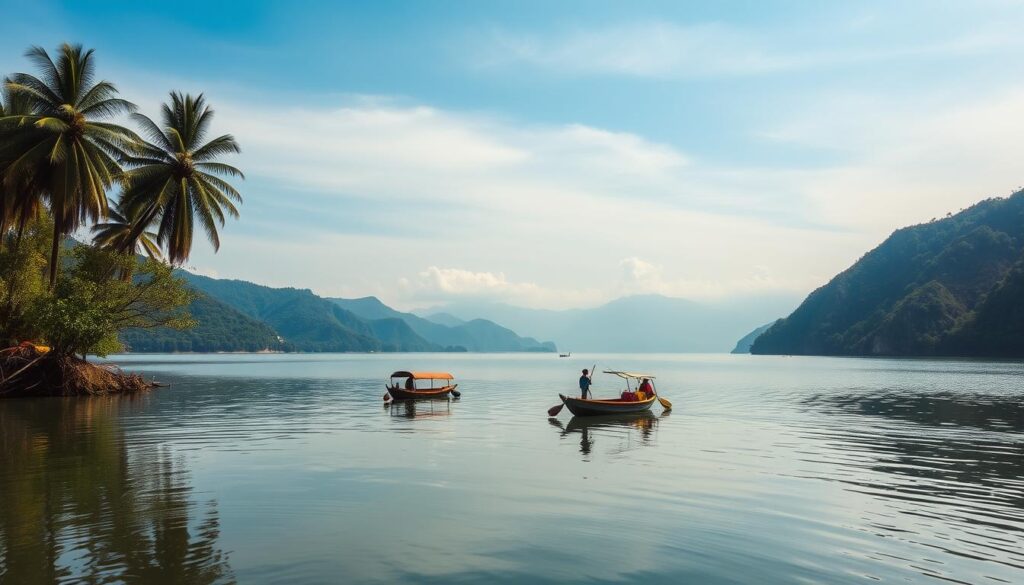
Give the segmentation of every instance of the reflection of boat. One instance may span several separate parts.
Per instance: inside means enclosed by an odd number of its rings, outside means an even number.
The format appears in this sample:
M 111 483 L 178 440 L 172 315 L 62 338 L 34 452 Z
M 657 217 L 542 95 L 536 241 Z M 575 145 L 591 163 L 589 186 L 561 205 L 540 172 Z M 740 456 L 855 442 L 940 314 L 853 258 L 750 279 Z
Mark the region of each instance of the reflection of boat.
M 649 410 L 658 397 L 653 385 L 654 376 L 650 375 L 618 371 L 604 371 L 606 373 L 615 375 L 626 380 L 627 386 L 625 395 L 617 398 L 593 399 L 574 398 L 561 394 L 559 396 L 563 403 L 574 416 L 595 416 L 643 412 Z M 651 381 L 651 395 L 638 400 L 630 385 L 630 381 L 638 382 L 645 379 Z
M 460 395 L 456 390 L 458 384 L 452 384 L 453 377 L 450 373 L 442 372 L 420 372 L 398 371 L 390 375 L 391 380 L 390 384 L 386 385 L 387 391 L 385 395 L 385 401 L 388 397 L 399 400 L 446 398 L 452 393 L 456 397 Z M 430 380 L 430 388 L 421 388 L 416 382 Z M 443 386 L 435 387 L 435 381 L 443 382 Z M 404 384 L 398 384 L 401 379 L 405 380 Z
M 654 430 L 660 418 L 668 416 L 667 412 L 658 417 L 648 410 L 635 413 L 584 417 L 573 416 L 566 425 L 554 418 L 549 419 L 550 424 L 558 429 L 563 438 L 575 433 L 580 435 L 580 452 L 585 456 L 590 454 L 598 437 L 605 437 L 618 440 L 621 445 L 614 451 L 623 452 L 642 445 L 651 445 Z M 639 442 L 634 441 L 638 433 Z
M 652 429 L 657 423 L 659 418 L 649 410 L 639 412 L 623 414 L 582 417 L 576 416 L 572 417 L 564 427 L 564 431 L 567 433 L 618 427 L 632 427 L 642 430 Z
M 411 419 L 416 418 L 441 417 L 451 415 L 451 409 L 450 402 L 405 400 L 400 403 L 393 406 L 389 409 L 390 415 L 398 417 Z

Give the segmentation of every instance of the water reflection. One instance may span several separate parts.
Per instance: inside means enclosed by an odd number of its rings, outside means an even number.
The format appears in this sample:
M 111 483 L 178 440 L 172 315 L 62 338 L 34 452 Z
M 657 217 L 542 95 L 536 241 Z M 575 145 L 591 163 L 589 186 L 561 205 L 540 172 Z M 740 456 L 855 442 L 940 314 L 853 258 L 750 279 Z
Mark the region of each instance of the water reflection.
M 1009 397 L 972 394 L 939 393 L 931 394 L 910 394 L 894 392 L 861 394 L 817 394 L 802 400 L 803 405 L 839 412 L 852 413 L 896 419 L 934 426 L 948 426 L 971 427 L 988 430 L 1003 430 L 1024 431 L 1024 402 Z
M 447 400 L 400 400 L 384 407 L 389 411 L 391 416 L 412 419 L 417 418 L 438 417 L 449 416 L 451 413 L 451 401 Z
M 128 448 L 118 420 L 118 408 L 135 408 L 128 398 L 91 398 L 5 401 L 0 413 L 0 582 L 24 584 L 64 582 L 117 583 L 173 583 L 206 584 L 235 582 L 226 554 L 218 547 L 219 517 L 214 501 L 200 507 L 193 499 L 188 474 L 181 460 L 162 447 Z
M 566 425 L 556 418 L 549 418 L 549 424 L 558 429 L 561 437 L 566 438 L 575 433 L 580 435 L 580 453 L 586 458 L 591 455 L 598 438 L 607 436 L 615 446 L 611 453 L 620 453 L 646 445 L 654 444 L 655 430 L 660 418 L 649 411 L 643 412 L 626 414 L 588 417 L 573 416 Z M 667 417 L 668 413 L 663 413 L 661 417 Z
M 802 405 L 847 421 L 822 421 L 804 431 L 802 436 L 824 442 L 821 451 L 805 450 L 803 460 L 817 463 L 826 451 L 835 470 L 827 478 L 844 485 L 849 492 L 864 494 L 887 502 L 884 511 L 869 515 L 870 528 L 897 539 L 976 561 L 986 561 L 1017 569 L 1024 569 L 1024 477 L 1024 441 L 1018 431 L 1024 430 L 1024 408 L 1019 401 L 1000 396 L 939 394 L 927 395 L 888 393 L 817 395 L 802 400 Z M 931 567 L 921 573 L 947 579 L 939 567 Z

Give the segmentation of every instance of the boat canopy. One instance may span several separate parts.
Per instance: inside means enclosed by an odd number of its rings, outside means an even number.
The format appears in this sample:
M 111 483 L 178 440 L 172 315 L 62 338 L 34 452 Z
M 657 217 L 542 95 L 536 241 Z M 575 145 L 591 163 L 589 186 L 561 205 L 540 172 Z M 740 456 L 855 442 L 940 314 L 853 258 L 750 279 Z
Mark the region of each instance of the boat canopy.
M 412 378 L 416 380 L 451 380 L 455 378 L 452 374 L 444 372 L 421 372 L 397 371 L 391 375 L 391 378 Z
M 611 371 L 607 370 L 603 373 L 616 375 L 621 378 L 628 379 L 654 379 L 655 376 L 647 374 L 629 372 L 619 371 Z

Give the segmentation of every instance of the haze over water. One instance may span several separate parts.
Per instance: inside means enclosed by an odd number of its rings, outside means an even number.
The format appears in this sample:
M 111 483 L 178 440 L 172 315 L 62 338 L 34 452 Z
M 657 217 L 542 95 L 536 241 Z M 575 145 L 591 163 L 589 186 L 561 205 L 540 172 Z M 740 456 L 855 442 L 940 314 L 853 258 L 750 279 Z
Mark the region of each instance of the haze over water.
M 10 400 L 0 403 L 0 583 L 92 582 L 165 583 L 333 583 L 338 582 L 523 583 L 584 581 L 666 583 L 922 582 L 1024 583 L 1024 364 L 1007 362 L 843 359 L 699 355 L 598 355 L 557 359 L 550 354 L 118 356 L 117 362 L 172 385 L 140 397 Z M 676 408 L 666 416 L 657 405 L 650 417 L 589 421 L 572 418 L 566 409 L 553 421 L 544 411 L 558 402 L 557 393 L 573 391 L 580 368 L 649 370 Z M 384 377 L 396 369 L 452 370 L 460 384 L 460 401 L 382 406 Z M 618 379 L 598 375 L 595 394 L 620 389 Z

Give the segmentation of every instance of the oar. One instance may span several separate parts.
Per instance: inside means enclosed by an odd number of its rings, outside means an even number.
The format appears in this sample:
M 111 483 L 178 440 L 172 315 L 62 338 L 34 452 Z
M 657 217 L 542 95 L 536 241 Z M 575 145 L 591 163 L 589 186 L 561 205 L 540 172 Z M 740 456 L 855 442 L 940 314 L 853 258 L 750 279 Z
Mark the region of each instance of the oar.
M 551 407 L 547 412 L 549 417 L 554 417 L 558 415 L 564 406 L 564 403 Z
M 592 385 L 592 382 L 593 376 L 596 371 L 596 363 L 595 363 L 590 371 L 589 379 Z M 591 400 L 592 398 L 593 400 L 592 393 L 590 390 L 590 385 L 588 385 L 587 393 Z
M 461 395 L 461 391 L 460 393 L 457 389 L 456 391 L 457 385 L 457 384 L 452 388 L 451 393 L 455 398 L 459 398 Z
M 656 395 L 661 406 L 666 410 L 672 410 L 672 404 L 669 400 L 664 398 L 659 395 Z

